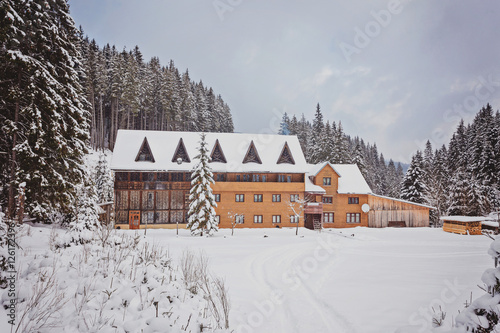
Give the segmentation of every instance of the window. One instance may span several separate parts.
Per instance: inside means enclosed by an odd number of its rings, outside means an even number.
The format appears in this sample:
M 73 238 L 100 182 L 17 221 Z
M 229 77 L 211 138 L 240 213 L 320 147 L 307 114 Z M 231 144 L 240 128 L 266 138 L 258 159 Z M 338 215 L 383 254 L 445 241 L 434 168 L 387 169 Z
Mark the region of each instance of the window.
M 290 223 L 298 223 L 299 221 L 299 216 L 293 215 L 291 215 L 290 218 Z
M 349 197 L 348 200 L 348 204 L 359 204 L 359 197 Z
M 184 174 L 182 173 L 172 173 L 171 176 L 171 180 L 175 182 L 176 181 L 183 181 L 184 177 Z
M 267 176 L 266 175 L 262 175 L 262 182 L 266 182 L 267 178 Z
M 254 194 L 254 202 L 263 202 L 263 195 L 261 194 Z
M 220 223 L 220 215 L 216 215 L 215 217 L 215 221 L 218 226 Z
M 157 181 L 168 181 L 169 179 L 169 174 L 165 172 L 161 173 L 157 173 Z
M 245 182 L 249 182 L 250 180 L 250 175 L 246 174 L 244 175 L 243 176 L 243 181 Z
M 272 223 L 281 223 L 281 215 L 273 215 L 272 218 Z
M 241 175 L 236 175 L 236 181 L 239 182 L 241 181 Z
M 216 181 L 222 181 L 220 182 L 226 181 L 226 175 L 224 174 L 217 174 L 216 179 Z
M 239 202 L 244 202 L 244 194 L 236 194 L 236 200 L 234 201 Z
M 322 222 L 327 223 L 333 223 L 334 221 L 334 213 L 324 213 L 324 221 Z
M 297 194 L 293 194 L 291 195 L 290 196 L 290 202 L 298 202 L 299 200 L 299 195 Z
M 292 179 L 291 176 L 287 176 L 287 182 L 289 182 L 290 183 Z
M 278 175 L 278 182 L 285 182 L 285 175 Z
M 136 172 L 132 172 L 134 173 L 131 173 L 130 178 L 131 181 L 140 181 L 140 173 Z
M 115 175 L 117 181 L 127 181 L 128 179 L 128 173 L 124 172 L 116 172 Z
M 331 177 L 324 177 L 323 180 L 323 185 L 328 186 L 332 185 L 331 184 Z
M 244 215 L 236 215 L 235 218 L 236 224 L 243 224 L 244 222 Z
M 215 198 L 215 202 L 220 202 L 221 196 L 220 194 L 215 194 L 214 196 Z
M 332 204 L 333 200 L 333 198 L 331 197 L 323 197 L 323 203 L 328 204 Z
M 261 215 L 254 215 L 254 223 L 262 223 L 263 221 L 263 216 Z
M 255 182 L 259 182 L 259 175 L 257 174 L 253 174 L 252 181 Z
M 279 194 L 273 194 L 272 197 L 272 202 L 281 202 L 281 195 Z
M 360 213 L 347 213 L 346 223 L 360 223 Z

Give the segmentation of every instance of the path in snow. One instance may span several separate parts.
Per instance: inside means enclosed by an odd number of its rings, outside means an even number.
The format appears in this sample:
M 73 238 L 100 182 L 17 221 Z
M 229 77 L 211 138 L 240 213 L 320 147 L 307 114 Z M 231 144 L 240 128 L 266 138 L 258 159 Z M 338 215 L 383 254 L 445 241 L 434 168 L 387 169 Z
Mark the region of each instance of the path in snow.
M 150 230 L 147 235 L 168 247 L 172 256 L 177 259 L 183 249 L 204 250 L 210 258 L 210 268 L 215 275 L 225 277 L 231 299 L 231 325 L 236 333 L 259 332 L 281 332 L 392 333 L 401 327 L 429 324 L 429 320 L 418 313 L 436 304 L 443 292 L 454 299 L 444 305 L 450 321 L 473 292 L 473 299 L 482 294 L 478 286 L 483 271 L 493 265 L 486 251 L 492 241 L 483 236 L 463 236 L 446 233 L 441 230 L 425 228 L 411 229 L 380 229 L 354 228 L 341 230 L 326 230 L 320 234 L 302 228 L 298 233 L 305 237 L 297 237 L 292 229 L 267 230 L 259 229 L 235 229 L 235 237 L 230 237 L 230 230 L 220 230 L 216 236 L 210 238 L 190 237 L 185 229 L 178 238 L 173 230 Z M 460 287 L 457 292 L 451 293 L 449 286 L 456 282 Z

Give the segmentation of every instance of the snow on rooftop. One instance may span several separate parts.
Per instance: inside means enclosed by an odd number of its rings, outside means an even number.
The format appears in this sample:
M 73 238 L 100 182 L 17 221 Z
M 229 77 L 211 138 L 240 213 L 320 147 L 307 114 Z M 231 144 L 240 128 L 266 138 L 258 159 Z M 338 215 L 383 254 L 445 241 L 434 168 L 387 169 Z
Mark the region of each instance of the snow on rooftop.
M 481 217 L 473 216 L 474 217 L 468 216 L 444 216 L 439 218 L 441 219 L 439 220 L 448 221 L 467 222 L 480 222 L 485 221 L 486 218 L 485 217 Z
M 307 173 L 308 167 L 297 137 L 280 135 L 264 134 L 218 133 L 206 133 L 206 140 L 211 153 L 217 139 L 228 163 L 214 162 L 210 163 L 213 172 L 269 172 L 292 173 Z M 128 130 L 119 130 L 111 163 L 111 169 L 117 171 L 191 171 L 196 162 L 195 158 L 198 154 L 197 148 L 200 140 L 200 133 L 196 132 L 152 131 Z M 191 162 L 183 162 L 179 164 L 172 160 L 181 137 Z M 143 161 L 135 161 L 144 140 L 146 137 L 155 162 Z M 253 163 L 242 163 L 252 141 L 263 164 Z M 282 163 L 276 164 L 286 143 L 287 143 L 295 164 Z
M 327 192 L 320 186 L 316 185 L 312 182 L 308 176 L 306 176 L 305 179 L 305 191 L 309 193 L 325 194 Z
M 313 165 L 309 165 L 309 175 L 316 176 L 322 169 L 328 165 L 339 175 L 338 193 L 343 194 L 353 193 L 354 194 L 369 194 L 372 192 L 365 179 L 356 164 L 332 164 L 328 162 L 324 162 Z

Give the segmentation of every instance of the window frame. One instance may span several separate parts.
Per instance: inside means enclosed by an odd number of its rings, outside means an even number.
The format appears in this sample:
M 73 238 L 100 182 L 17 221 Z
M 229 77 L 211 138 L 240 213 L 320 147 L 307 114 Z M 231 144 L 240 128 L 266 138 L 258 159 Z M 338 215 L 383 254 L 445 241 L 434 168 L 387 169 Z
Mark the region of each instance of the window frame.
M 323 186 L 331 186 L 331 177 L 323 177 Z
M 322 201 L 323 204 L 332 204 L 333 202 L 333 197 L 331 196 L 323 196 Z M 325 199 L 329 199 L 327 200 L 325 202 Z
M 290 215 L 290 223 L 295 224 L 295 223 L 299 223 L 300 219 L 300 217 L 296 215 Z
M 274 223 L 278 224 L 281 223 L 281 215 L 273 215 L 272 217 L 272 221 L 273 225 Z
M 359 204 L 359 197 L 348 197 L 348 204 Z
M 334 223 L 335 219 L 334 220 L 335 214 L 334 212 L 324 212 L 323 215 L 323 222 L 326 223 Z
M 235 202 L 245 202 L 245 195 L 243 194 L 235 194 Z
M 361 223 L 361 214 L 359 213 L 346 213 L 346 223 L 355 224 Z M 354 218 L 354 222 L 353 220 Z
M 254 194 L 254 202 L 263 202 L 263 194 Z
M 221 194 L 214 194 L 214 198 L 215 202 L 220 202 L 221 198 Z
M 254 223 L 258 224 L 262 224 L 263 222 L 263 215 L 254 215 Z
M 272 197 L 272 202 L 281 202 L 281 194 L 273 194 Z
M 300 195 L 298 194 L 290 194 L 290 202 L 296 202 L 300 201 Z

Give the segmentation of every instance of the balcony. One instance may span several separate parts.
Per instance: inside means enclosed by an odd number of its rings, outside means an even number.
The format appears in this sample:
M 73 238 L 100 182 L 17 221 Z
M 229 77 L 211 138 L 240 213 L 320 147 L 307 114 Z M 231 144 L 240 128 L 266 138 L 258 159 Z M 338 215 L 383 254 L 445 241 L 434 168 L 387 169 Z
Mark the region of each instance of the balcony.
M 319 202 L 311 202 L 305 204 L 305 214 L 322 214 L 323 212 L 323 204 Z

